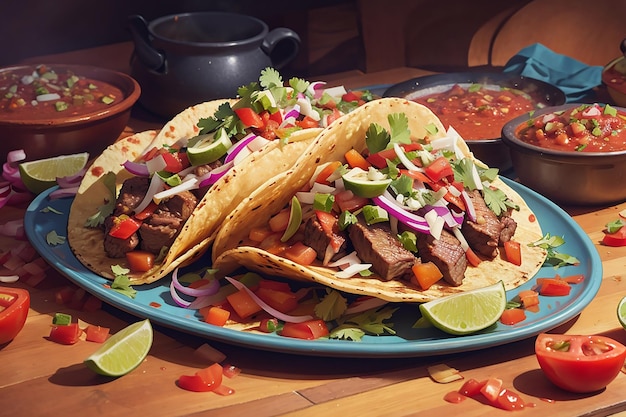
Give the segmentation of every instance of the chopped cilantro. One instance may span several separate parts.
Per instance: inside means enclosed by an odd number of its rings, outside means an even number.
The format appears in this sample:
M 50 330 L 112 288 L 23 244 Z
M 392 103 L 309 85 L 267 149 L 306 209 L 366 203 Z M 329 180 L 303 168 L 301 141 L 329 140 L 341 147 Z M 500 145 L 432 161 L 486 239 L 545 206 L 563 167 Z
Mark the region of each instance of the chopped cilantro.
M 353 316 L 346 317 L 339 320 L 339 326 L 332 330 L 328 337 L 338 339 L 349 339 L 355 341 L 360 341 L 365 334 L 383 335 L 385 332 L 392 335 L 396 333 L 393 327 L 393 323 L 385 323 L 385 320 L 390 319 L 397 308 L 386 306 L 379 309 L 371 309 Z
M 387 146 L 391 139 L 389 133 L 380 125 L 375 123 L 371 123 L 366 133 L 366 144 L 370 154 L 376 153 L 386 149 Z
M 566 254 L 559 253 L 556 249 L 565 243 L 564 237 L 558 236 L 553 236 L 547 233 L 542 238 L 534 242 L 529 243 L 528 246 L 537 246 L 547 250 L 547 257 L 544 264 L 551 265 L 557 268 L 568 265 L 577 265 L 581 262 L 576 257 Z
M 495 214 L 499 217 L 509 209 L 519 210 L 519 206 L 509 199 L 503 191 L 499 189 L 495 189 L 490 187 L 485 187 L 483 190 L 483 197 L 486 204 Z
M 389 114 L 388 119 L 391 131 L 391 144 L 409 144 L 411 143 L 409 127 L 408 126 L 408 117 L 403 113 L 398 113 L 394 114 Z
M 127 274 L 131 271 L 118 265 L 112 265 L 111 269 L 115 276 L 115 278 L 111 284 L 111 289 L 130 298 L 135 298 L 137 291 L 132 287 L 130 283 L 130 279 Z
M 356 216 L 352 213 L 346 210 L 344 210 L 340 215 L 338 219 L 338 225 L 340 230 L 345 230 L 348 226 L 352 224 L 356 224 L 358 221 Z
M 340 317 L 344 314 L 347 308 L 347 300 L 336 290 L 327 289 L 326 294 L 318 304 L 314 308 L 315 315 L 326 322 L 338 319 Z
M 46 241 L 48 245 L 54 246 L 65 243 L 66 242 L 66 238 L 67 237 L 58 235 L 56 231 L 52 229 L 46 236 Z
M 401 233 L 398 237 L 404 248 L 414 253 L 418 252 L 417 245 L 417 238 L 416 234 L 410 231 L 405 231 Z
M 626 225 L 626 222 L 620 219 L 617 219 L 617 220 L 610 222 L 606 224 L 606 232 L 610 234 L 615 233 L 624 226 Z

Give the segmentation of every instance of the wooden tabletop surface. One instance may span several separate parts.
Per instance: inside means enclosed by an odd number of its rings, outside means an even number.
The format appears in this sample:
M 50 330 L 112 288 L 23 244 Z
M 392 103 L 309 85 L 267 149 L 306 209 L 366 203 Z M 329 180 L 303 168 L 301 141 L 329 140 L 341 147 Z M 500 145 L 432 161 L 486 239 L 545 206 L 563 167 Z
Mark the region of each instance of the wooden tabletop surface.
M 445 394 L 460 387 L 463 381 L 446 384 L 435 383 L 428 375 L 426 366 L 443 363 L 460 370 L 465 379 L 474 378 L 480 380 L 493 376 L 501 378 L 505 386 L 519 393 L 523 399 L 537 406 L 520 411 L 520 415 L 583 416 L 608 415 L 626 410 L 626 375 L 622 374 L 603 391 L 587 395 L 571 394 L 557 389 L 544 378 L 534 357 L 534 337 L 522 341 L 467 353 L 415 358 L 329 358 L 262 351 L 204 339 L 155 325 L 155 340 L 148 357 L 138 368 L 123 377 L 112 379 L 96 375 L 83 365 L 83 360 L 99 347 L 96 343 L 82 342 L 68 346 L 48 341 L 51 318 L 55 312 L 65 311 L 87 322 L 109 327 L 114 332 L 139 319 L 107 305 L 94 312 L 75 311 L 55 304 L 54 293 L 70 282 L 50 268 L 49 276 L 39 285 L 32 287 L 20 282 L 11 285 L 27 288 L 31 294 L 31 307 L 25 327 L 13 341 L 0 347 L 0 414 L 25 416 L 88 415 L 130 415 L 174 416 L 185 415 L 235 416 L 297 416 L 356 415 L 363 416 L 451 415 L 455 412 L 466 416 L 499 415 L 508 413 L 473 400 L 454 405 L 443 400 Z M 621 328 L 615 313 L 618 302 L 626 293 L 626 283 L 622 279 L 626 264 L 626 248 L 610 248 L 599 245 L 604 226 L 626 208 L 626 202 L 616 205 L 592 208 L 565 208 L 587 235 L 598 251 L 603 262 L 603 280 L 597 295 L 581 314 L 553 331 L 574 334 L 604 334 L 626 344 L 626 332 Z M 227 354 L 228 362 L 242 369 L 242 373 L 225 383 L 236 391 L 230 396 L 185 391 L 176 386 L 177 378 L 208 365 L 193 354 L 194 350 L 205 342 Z M 105 47 L 35 59 L 27 62 L 47 61 L 94 64 L 125 70 L 131 45 L 124 43 Z M 378 73 L 362 74 L 357 71 L 329 76 L 327 80 L 353 88 L 363 86 L 398 82 L 427 73 L 413 68 L 401 68 Z M 0 224 L 24 216 L 24 207 L 6 207 L 0 208 Z M 134 116 L 126 133 L 154 126 L 155 121 Z M 3 236 L 0 240 L 0 251 L 9 250 L 16 242 Z

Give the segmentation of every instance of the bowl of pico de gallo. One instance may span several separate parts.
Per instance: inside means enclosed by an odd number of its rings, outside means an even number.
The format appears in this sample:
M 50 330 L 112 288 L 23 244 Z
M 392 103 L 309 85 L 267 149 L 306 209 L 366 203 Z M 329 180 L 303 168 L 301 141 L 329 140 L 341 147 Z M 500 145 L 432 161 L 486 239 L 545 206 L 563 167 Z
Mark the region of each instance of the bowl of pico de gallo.
M 570 103 L 565 105 L 546 108 L 517 117 L 506 124 L 502 131 L 503 141 L 510 149 L 514 170 L 520 182 L 558 203 L 569 205 L 604 205 L 626 201 L 626 109 L 605 104 Z

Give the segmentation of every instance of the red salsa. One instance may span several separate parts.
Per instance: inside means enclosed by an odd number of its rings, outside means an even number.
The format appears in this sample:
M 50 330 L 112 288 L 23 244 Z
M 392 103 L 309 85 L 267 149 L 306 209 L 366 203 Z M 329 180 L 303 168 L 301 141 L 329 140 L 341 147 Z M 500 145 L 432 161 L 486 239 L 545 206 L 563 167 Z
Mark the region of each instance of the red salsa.
M 609 105 L 583 104 L 561 111 L 549 113 L 537 117 L 519 126 L 516 130 L 516 134 L 519 139 L 527 143 L 544 148 L 563 151 L 592 152 L 610 152 L 626 150 L 626 114 Z
M 430 108 L 439 118 L 445 127 L 452 126 L 465 140 L 488 139 L 499 138 L 504 124 L 515 117 L 538 108 L 537 101 L 533 100 L 528 94 L 520 90 L 503 87 L 497 90 L 482 84 L 473 84 L 466 88 L 458 84 L 444 92 L 431 94 L 412 99 Z
M 101 111 L 124 99 L 123 92 L 115 86 L 102 81 L 88 78 L 67 70 L 59 71 L 44 65 L 34 67 L 17 69 L 0 73 L 0 120 L 40 120 L 80 115 Z

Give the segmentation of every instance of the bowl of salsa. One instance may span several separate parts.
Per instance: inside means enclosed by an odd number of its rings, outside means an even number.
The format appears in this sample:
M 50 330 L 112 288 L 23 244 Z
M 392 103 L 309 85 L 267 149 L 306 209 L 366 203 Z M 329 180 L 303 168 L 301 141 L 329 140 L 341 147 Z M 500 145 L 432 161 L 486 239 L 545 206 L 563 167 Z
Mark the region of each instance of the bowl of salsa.
M 94 156 L 100 153 L 120 136 L 127 124 L 132 107 L 139 98 L 140 88 L 137 82 L 126 74 L 102 68 L 78 65 L 42 64 L 6 67 L 0 70 L 0 153 L 5 159 L 8 152 L 17 149 L 24 149 L 29 160 L 74 153 L 87 152 Z
M 565 104 L 565 95 L 560 89 L 545 82 L 513 74 L 499 73 L 468 72 L 458 73 L 436 74 L 412 79 L 392 86 L 385 91 L 384 96 L 393 96 L 406 98 L 424 105 L 432 110 L 446 127 L 451 126 L 465 139 L 474 155 L 488 165 L 504 171 L 509 170 L 512 166 L 508 148 L 502 144 L 501 133 L 503 125 L 510 120 L 527 112 L 552 105 Z
M 605 104 L 571 103 L 566 105 L 551 107 L 520 116 L 507 123 L 502 130 L 503 141 L 510 149 L 514 170 L 520 182 L 558 203 L 573 205 L 602 205 L 626 201 L 626 109 Z

